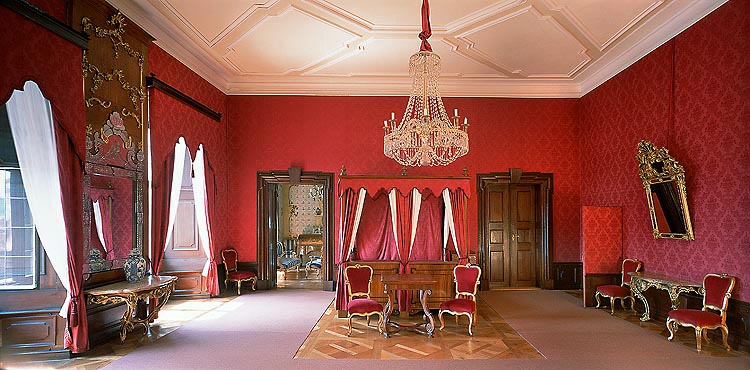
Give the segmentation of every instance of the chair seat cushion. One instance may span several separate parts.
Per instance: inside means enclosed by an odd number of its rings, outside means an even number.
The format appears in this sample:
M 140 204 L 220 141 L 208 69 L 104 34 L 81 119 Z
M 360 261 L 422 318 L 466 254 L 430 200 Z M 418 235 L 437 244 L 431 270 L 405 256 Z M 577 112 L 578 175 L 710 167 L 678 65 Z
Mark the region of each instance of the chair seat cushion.
M 718 315 L 712 312 L 690 309 L 679 309 L 675 310 L 671 310 L 668 314 L 668 319 L 674 319 L 682 323 L 689 323 L 695 326 L 706 327 L 720 326 L 721 322 L 721 317 Z
M 625 297 L 630 296 L 630 291 L 629 287 L 625 286 L 613 285 L 603 285 L 597 287 L 596 290 L 600 292 L 600 293 L 609 297 Z
M 440 310 L 446 310 L 456 312 L 474 312 L 476 308 L 476 302 L 472 300 L 468 299 L 451 299 L 441 303 Z
M 347 310 L 350 314 L 353 313 L 358 313 L 362 314 L 367 313 L 379 311 L 383 311 L 383 306 L 379 303 L 371 299 L 361 298 L 359 299 L 355 299 L 350 301 L 347 306 Z
M 234 280 L 244 280 L 256 276 L 255 273 L 248 271 L 232 271 L 234 272 L 229 272 L 228 277 L 229 279 Z
M 279 264 L 285 268 L 290 268 L 301 265 L 302 260 L 300 258 L 292 257 L 282 257 L 278 259 L 279 263 Z

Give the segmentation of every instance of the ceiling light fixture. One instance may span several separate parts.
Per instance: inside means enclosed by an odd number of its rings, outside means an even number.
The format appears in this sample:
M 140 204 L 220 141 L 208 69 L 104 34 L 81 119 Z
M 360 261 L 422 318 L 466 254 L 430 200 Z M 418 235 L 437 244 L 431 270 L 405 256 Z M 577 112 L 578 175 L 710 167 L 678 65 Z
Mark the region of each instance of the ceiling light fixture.
M 423 0 L 422 9 L 422 32 L 418 35 L 422 42 L 420 51 L 411 56 L 409 62 L 410 76 L 413 80 L 412 92 L 401 122 L 397 124 L 394 112 L 389 119 L 384 121 L 384 154 L 405 166 L 438 166 L 447 165 L 469 152 L 468 132 L 468 119 L 464 118 L 462 123 L 457 109 L 454 109 L 454 116 L 449 118 L 445 110 L 438 88 L 438 79 L 440 72 L 440 57 L 432 51 L 431 46 L 427 40 L 431 35 L 429 19 L 429 5 L 427 0 Z

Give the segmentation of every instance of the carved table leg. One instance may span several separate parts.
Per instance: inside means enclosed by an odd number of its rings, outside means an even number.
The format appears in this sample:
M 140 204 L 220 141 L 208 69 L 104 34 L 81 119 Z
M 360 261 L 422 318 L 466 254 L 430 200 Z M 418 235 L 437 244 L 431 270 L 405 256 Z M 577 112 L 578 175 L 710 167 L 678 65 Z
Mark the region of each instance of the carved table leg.
M 426 322 L 425 327 L 426 334 L 430 337 L 433 337 L 433 333 L 435 328 L 434 320 L 427 305 L 427 296 L 432 294 L 429 288 L 428 290 L 420 290 L 420 299 L 422 306 L 424 314 L 424 318 Z
M 679 296 L 680 292 L 677 287 L 673 286 L 668 290 L 669 297 L 671 301 L 671 309 L 673 310 L 678 309 L 679 305 Z
M 386 289 L 386 292 L 388 296 L 388 299 L 385 306 L 383 314 L 382 328 L 382 332 L 385 338 L 390 338 L 390 333 L 389 329 L 390 325 L 390 316 L 393 310 L 393 302 L 395 301 L 393 298 L 393 291 Z
M 643 293 L 644 289 L 645 290 L 649 288 L 639 279 L 633 278 L 631 286 L 631 289 L 635 297 L 640 299 L 644 305 L 645 310 L 643 315 L 641 316 L 640 321 L 650 321 L 650 311 L 648 302 Z

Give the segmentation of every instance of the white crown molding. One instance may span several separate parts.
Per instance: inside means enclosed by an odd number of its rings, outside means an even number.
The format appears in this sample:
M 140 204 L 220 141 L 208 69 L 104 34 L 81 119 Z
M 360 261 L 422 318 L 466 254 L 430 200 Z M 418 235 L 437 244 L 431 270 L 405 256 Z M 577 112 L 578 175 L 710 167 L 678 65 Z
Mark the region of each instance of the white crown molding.
M 169 21 L 160 16 L 161 12 L 148 1 L 112 0 L 106 0 L 113 6 L 128 17 L 132 21 L 156 39 L 155 44 L 172 56 L 219 90 L 226 94 L 227 86 L 230 76 L 223 70 L 218 67 L 216 61 L 210 55 L 208 51 L 196 52 L 201 47 L 182 32 L 174 32 L 172 28 L 164 24 Z
M 645 23 L 610 49 L 600 58 L 595 61 L 584 70 L 574 79 L 580 83 L 581 97 L 592 91 L 605 82 L 633 64 L 701 19 L 728 1 L 729 0 L 716 0 L 714 1 L 694 1 L 693 5 L 685 8 L 676 6 L 676 2 L 667 3 L 665 8 L 657 13 Z

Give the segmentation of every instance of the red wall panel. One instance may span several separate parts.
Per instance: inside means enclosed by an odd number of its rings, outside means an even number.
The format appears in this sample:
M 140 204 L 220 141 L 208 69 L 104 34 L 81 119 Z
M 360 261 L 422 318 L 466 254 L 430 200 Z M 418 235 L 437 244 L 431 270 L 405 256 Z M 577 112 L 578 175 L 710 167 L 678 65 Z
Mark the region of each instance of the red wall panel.
M 338 172 L 344 164 L 349 174 L 399 174 L 401 168 L 396 162 L 383 156 L 383 122 L 394 110 L 399 118 L 407 104 L 408 97 L 311 97 L 289 96 L 229 96 L 227 104 L 229 131 L 229 199 L 227 241 L 239 249 L 241 254 L 256 257 L 256 171 L 283 170 L 293 166 L 302 167 L 304 171 Z M 521 167 L 525 172 L 554 172 L 554 261 L 579 261 L 580 227 L 580 185 L 577 118 L 578 99 L 524 99 L 446 98 L 444 102 L 448 111 L 458 107 L 461 114 L 469 118 L 470 151 L 468 155 L 445 167 L 409 168 L 409 175 L 433 175 L 458 176 L 465 166 L 473 179 L 477 173 L 506 172 L 511 167 Z M 477 212 L 476 189 L 472 189 L 468 207 L 469 242 L 472 250 L 477 250 Z
M 620 273 L 623 255 L 622 244 L 622 210 L 618 207 L 607 207 L 583 206 L 581 232 L 583 270 L 584 274 L 591 273 Z
M 215 214 L 216 220 L 212 222 L 212 233 L 215 249 L 220 250 L 226 246 L 224 225 L 226 224 L 224 217 L 227 213 L 227 195 L 226 117 L 218 122 L 160 91 L 151 89 L 150 117 L 152 140 L 152 151 L 155 176 L 160 176 L 158 171 L 180 136 L 184 136 L 193 160 L 199 144 L 203 144 L 205 152 L 215 170 L 217 185 L 216 209 Z M 226 96 L 221 92 L 153 43 L 149 48 L 149 72 L 155 73 L 158 78 L 215 111 L 225 112 Z M 215 252 L 216 261 L 221 262 L 220 256 Z M 153 181 L 162 181 L 156 177 Z M 243 261 L 248 259 L 242 256 Z
M 645 269 L 698 281 L 708 272 L 724 272 L 739 277 L 733 297 L 746 301 L 750 299 L 750 266 L 746 262 L 750 254 L 750 212 L 750 192 L 746 189 L 750 179 L 750 109 L 748 105 L 750 78 L 747 53 L 742 47 L 750 36 L 747 16 L 750 12 L 750 1 L 731 1 L 583 98 L 581 106 L 581 127 L 582 183 L 581 200 L 584 205 L 623 206 L 624 255 L 644 260 Z M 635 158 L 637 141 L 646 139 L 666 148 L 686 169 L 688 199 L 696 240 L 691 242 L 659 239 L 653 239 L 644 190 L 638 177 L 638 168 Z

